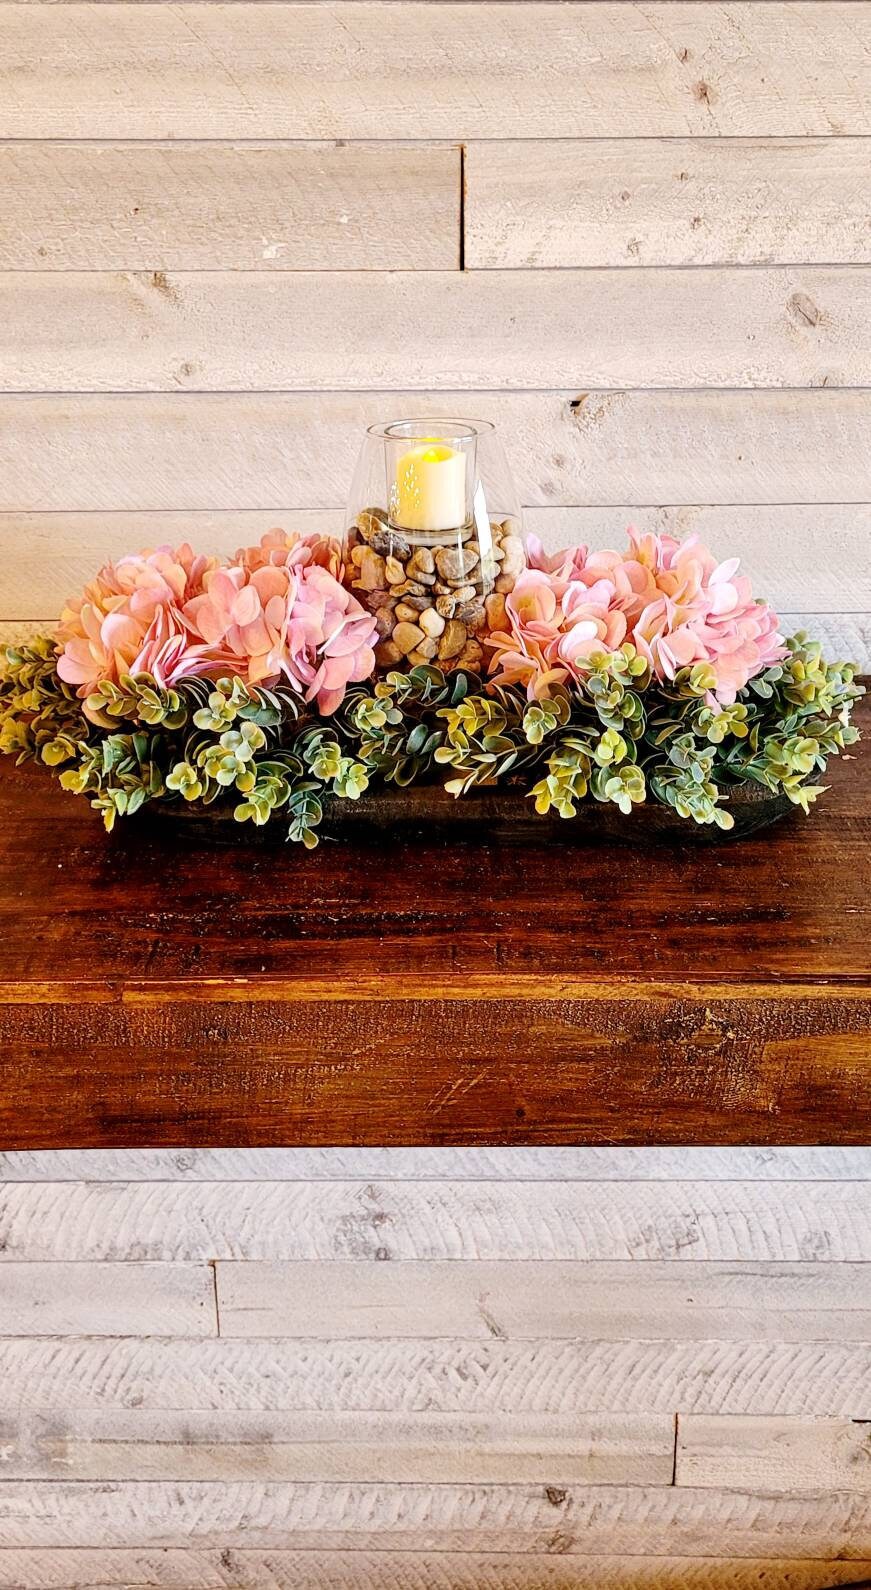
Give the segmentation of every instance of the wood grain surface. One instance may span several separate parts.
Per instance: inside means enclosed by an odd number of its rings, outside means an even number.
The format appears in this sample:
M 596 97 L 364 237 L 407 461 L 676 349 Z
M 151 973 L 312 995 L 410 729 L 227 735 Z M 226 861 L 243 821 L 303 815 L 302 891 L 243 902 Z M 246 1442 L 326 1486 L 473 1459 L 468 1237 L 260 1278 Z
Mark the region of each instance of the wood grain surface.
M 774 504 L 871 503 L 871 455 L 866 445 L 871 423 L 871 390 L 600 392 L 583 387 L 555 392 L 495 393 L 490 392 L 392 393 L 389 410 L 433 416 L 457 411 L 494 419 L 502 430 L 525 505 Z M 0 396 L 0 511 L 232 510 L 341 507 L 363 427 L 384 418 L 388 400 L 379 393 L 169 393 Z M 814 585 L 805 569 L 806 601 Z
M 388 12 L 368 0 L 341 0 L 336 4 L 112 4 L 110 25 L 103 4 L 2 5 L 0 17 L 0 138 L 488 138 L 860 134 L 871 132 L 871 31 L 867 9 L 844 0 L 767 3 L 619 4 L 394 4 Z
M 871 262 L 871 240 L 865 196 L 871 174 L 871 150 L 866 139 L 768 140 L 707 139 L 645 139 L 470 142 L 465 152 L 466 269 L 602 266 L 622 267 L 792 263 L 818 261 Z
M 871 1574 L 871 1561 L 791 1560 L 701 1556 L 643 1558 L 622 1553 L 583 1560 L 547 1552 L 454 1554 L 449 1552 L 313 1551 L 194 1548 L 190 1550 L 118 1548 L 110 1552 L 84 1548 L 0 1549 L 0 1585 L 3 1590 L 19 1590 L 23 1582 L 34 1590 L 105 1590 L 106 1585 L 149 1585 L 165 1590 L 235 1590 L 241 1580 L 248 1590 L 807 1590 L 856 1585 L 857 1577 Z
M 34 1590 L 105 1590 L 106 1585 L 146 1584 L 168 1590 L 235 1590 L 241 1576 L 247 1590 L 817 1590 L 856 1585 L 857 1577 L 871 1574 L 871 1561 L 793 1560 L 704 1556 L 643 1558 L 624 1554 L 582 1560 L 545 1553 L 458 1554 L 438 1551 L 409 1553 L 227 1549 L 116 1549 L 110 1552 L 89 1549 L 0 1549 L 0 1585 L 5 1590 L 19 1590 L 23 1581 Z
M 2 768 L 0 818 L 10 841 L 0 856 L 0 1139 L 5 1147 L 177 1144 L 528 1142 L 864 1142 L 869 1123 L 868 798 L 860 757 L 834 766 L 831 792 L 811 819 L 793 816 L 774 831 L 712 852 L 681 842 L 659 848 L 591 845 L 555 860 L 546 847 L 402 840 L 383 846 L 323 847 L 311 856 L 278 845 L 218 851 L 142 822 L 107 840 L 86 804 L 64 794 L 38 770 Z
M 712 1262 L 693 1258 L 689 1272 L 685 1262 L 647 1260 L 640 1279 L 637 1258 L 608 1262 L 586 1257 L 581 1260 L 538 1260 L 376 1263 L 321 1260 L 314 1269 L 306 1263 L 217 1262 L 215 1268 L 222 1337 L 303 1337 L 317 1333 L 319 1322 L 328 1319 L 333 1337 L 442 1336 L 524 1339 L 651 1339 L 864 1340 L 871 1331 L 871 1264 L 838 1261 L 779 1263 Z M 734 1219 L 732 1184 L 719 1203 L 722 1220 Z M 769 1188 L 759 1200 L 771 1219 L 778 1201 Z M 655 1208 L 655 1191 L 645 1186 L 643 1193 Z M 684 1247 L 683 1253 L 698 1252 L 704 1242 Z M 811 1251 L 814 1242 L 805 1240 L 801 1251 Z M 473 1205 L 477 1217 L 484 1203 Z
M 567 386 L 658 388 L 861 388 L 869 382 L 867 349 L 871 342 L 871 272 L 861 267 L 808 265 L 751 270 L 656 271 L 640 294 L 633 274 L 616 270 L 496 272 L 346 271 L 218 272 L 16 271 L 0 272 L 0 389 L 6 392 L 289 391 L 376 390 L 519 390 Z
M 366 1180 L 551 1180 L 654 1181 L 690 1178 L 698 1181 L 754 1180 L 762 1183 L 799 1180 L 864 1182 L 871 1179 L 871 1147 L 795 1147 L 773 1146 L 729 1147 L 483 1147 L 368 1147 L 219 1149 L 199 1148 L 0 1151 L 0 1181 L 11 1182 L 217 1181 L 227 1184 L 228 1199 L 234 1182 L 268 1181 L 333 1181 L 351 1177 Z
M 317 1413 L 157 1413 L 123 1410 L 117 1414 L 69 1412 L 20 1419 L 4 1435 L 3 1479 L 133 1480 L 224 1483 L 245 1480 L 340 1482 L 368 1481 L 437 1484 L 461 1482 L 672 1485 L 674 1462 L 675 1419 L 665 1414 L 518 1416 L 509 1412 L 484 1415 Z
M 871 1493 L 871 1422 L 858 1419 L 840 1420 L 737 1418 L 732 1419 L 689 1415 L 679 1420 L 676 1459 L 676 1482 L 681 1485 L 740 1487 L 757 1485 L 770 1491 L 836 1491 L 844 1488 L 865 1494 Z
M 313 143 L 65 143 L 44 141 L 0 144 L 0 270 L 282 270 L 383 270 L 387 258 L 394 270 L 456 270 L 460 249 L 460 152 L 451 146 Z
M 642 1557 L 681 1551 L 688 1556 L 705 1549 L 755 1557 L 761 1552 L 782 1558 L 837 1552 L 843 1559 L 867 1559 L 871 1544 L 871 1499 L 848 1492 L 808 1493 L 799 1496 L 659 1486 L 442 1485 L 361 1483 L 191 1482 L 180 1488 L 171 1482 L 33 1482 L 0 1481 L 0 1544 L 10 1547 L 131 1546 L 283 1547 L 290 1541 L 300 1548 L 373 1549 L 408 1552 L 443 1551 L 552 1551 L 583 1556 L 621 1551 Z
M 7 1409 L 12 1416 L 142 1408 L 153 1412 L 292 1412 L 475 1415 L 510 1411 L 516 1415 L 674 1413 L 871 1419 L 871 1343 L 850 1341 L 644 1341 L 364 1340 L 330 1341 L 327 1320 L 320 1339 L 218 1339 L 0 1338 L 0 1368 L 8 1378 Z
M 228 1197 L 220 1184 L 13 1185 L 0 1189 L 0 1280 L 6 1265 L 42 1261 L 194 1263 L 302 1262 L 353 1265 L 447 1264 L 445 1291 L 456 1298 L 471 1272 L 450 1273 L 450 1266 L 473 1263 L 672 1262 L 694 1269 L 700 1262 L 871 1263 L 871 1192 L 845 1182 L 767 1186 L 761 1193 L 754 1182 L 693 1183 L 684 1180 L 666 1183 L 496 1183 L 430 1182 L 377 1184 L 343 1180 L 326 1184 L 259 1182 Z M 397 1280 L 370 1280 L 374 1308 L 380 1293 L 388 1301 Z M 704 1273 L 682 1279 L 691 1288 L 718 1290 Z M 520 1310 L 505 1296 L 504 1319 L 521 1318 Z M 760 1285 L 760 1308 L 777 1297 L 774 1281 L 770 1292 Z M 332 1271 L 336 1289 L 354 1284 L 353 1270 L 345 1281 Z M 495 1334 L 480 1315 L 474 1335 Z M 796 1280 L 791 1291 L 798 1312 L 801 1286 Z M 732 1300 L 736 1311 L 741 1293 L 737 1276 Z M 832 1306 L 838 1302 L 838 1279 L 832 1278 Z M 850 1329 L 861 1339 L 861 1320 L 855 1318 Z M 673 1274 L 670 1285 L 680 1294 L 681 1280 Z M 218 1307 L 223 1282 L 218 1274 Z

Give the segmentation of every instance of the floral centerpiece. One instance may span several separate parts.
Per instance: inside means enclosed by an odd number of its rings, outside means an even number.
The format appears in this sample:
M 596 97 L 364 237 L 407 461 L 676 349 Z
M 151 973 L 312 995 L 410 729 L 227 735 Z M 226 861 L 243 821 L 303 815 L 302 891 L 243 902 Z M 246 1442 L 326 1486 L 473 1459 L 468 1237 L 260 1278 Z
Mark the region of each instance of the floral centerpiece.
M 859 738 L 849 716 L 861 690 L 851 664 L 824 662 L 819 646 L 801 634 L 784 639 L 772 608 L 755 598 L 735 558 L 720 562 L 694 537 L 684 540 L 629 530 L 625 550 L 592 552 L 581 544 L 551 556 L 530 536 L 525 569 L 514 569 L 481 620 L 469 666 L 385 657 L 377 616 L 357 597 L 360 569 L 330 537 L 271 534 L 227 560 L 167 546 L 108 564 L 65 607 L 55 634 L 7 650 L 0 678 L 0 751 L 43 764 L 102 813 L 107 829 L 153 802 L 198 803 L 259 826 L 282 819 L 288 837 L 313 847 L 326 802 L 358 799 L 366 787 L 440 782 L 457 798 L 497 784 L 533 801 L 537 812 L 572 819 L 582 801 L 613 803 L 628 817 L 644 801 L 657 801 L 688 822 L 730 829 L 736 792 L 750 783 L 807 810 L 820 794 L 826 762 Z

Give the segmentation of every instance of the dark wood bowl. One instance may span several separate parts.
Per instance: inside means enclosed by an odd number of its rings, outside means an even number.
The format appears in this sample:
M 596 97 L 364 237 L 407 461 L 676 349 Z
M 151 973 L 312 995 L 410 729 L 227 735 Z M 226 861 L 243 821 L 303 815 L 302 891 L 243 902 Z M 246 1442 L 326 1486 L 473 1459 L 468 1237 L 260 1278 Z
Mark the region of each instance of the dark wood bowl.
M 548 841 L 589 844 L 601 840 L 640 843 L 679 841 L 713 843 L 738 839 L 776 821 L 795 809 L 784 795 L 774 795 L 755 782 L 734 786 L 727 803 L 735 825 L 727 831 L 680 818 L 672 809 L 652 800 L 635 807 L 627 817 L 614 804 L 583 800 L 574 818 L 566 821 L 553 814 L 541 817 L 521 788 L 477 789 L 456 800 L 438 784 L 418 784 L 403 789 L 384 784 L 363 794 L 356 802 L 327 796 L 319 833 L 326 837 L 350 840 L 367 837 L 434 832 L 459 840 L 492 838 L 517 843 Z M 240 845 L 286 840 L 286 825 L 280 813 L 264 827 L 235 822 L 232 814 L 238 798 L 204 807 L 180 802 L 152 804 L 143 815 L 212 843 Z

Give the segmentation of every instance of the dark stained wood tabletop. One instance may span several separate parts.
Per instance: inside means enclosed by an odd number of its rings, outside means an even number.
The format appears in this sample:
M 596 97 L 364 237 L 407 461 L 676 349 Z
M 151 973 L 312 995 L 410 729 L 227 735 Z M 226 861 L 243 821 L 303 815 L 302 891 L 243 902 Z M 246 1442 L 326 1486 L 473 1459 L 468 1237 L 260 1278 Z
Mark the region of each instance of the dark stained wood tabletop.
M 427 839 L 323 844 L 313 853 L 278 842 L 224 848 L 166 825 L 132 819 L 109 837 L 85 801 L 65 794 L 42 770 L 0 764 L 0 1147 L 275 1144 L 868 1142 L 871 1138 L 871 806 L 868 765 L 859 755 L 829 767 L 830 791 L 809 819 L 798 812 L 770 830 L 720 845 L 513 843 Z M 871 728 L 867 699 L 857 716 Z

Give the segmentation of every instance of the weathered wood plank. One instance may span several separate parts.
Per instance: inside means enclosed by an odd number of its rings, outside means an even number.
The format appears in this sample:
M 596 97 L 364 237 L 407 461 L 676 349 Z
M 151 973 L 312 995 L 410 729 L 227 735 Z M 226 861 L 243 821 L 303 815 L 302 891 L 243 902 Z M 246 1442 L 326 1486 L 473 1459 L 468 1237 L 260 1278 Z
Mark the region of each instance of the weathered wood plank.
M 433 1341 L 355 1342 L 202 1340 L 0 1339 L 7 1415 L 146 1407 L 151 1411 L 289 1411 L 489 1414 L 669 1413 L 673 1412 L 871 1418 L 871 1343 L 602 1342 L 512 1343 L 495 1340 L 460 1343 Z
M 590 1183 L 364 1183 L 348 1181 L 314 1185 L 303 1182 L 237 1184 L 225 1190 L 220 1184 L 191 1183 L 75 1185 L 19 1183 L 0 1186 L 0 1260 L 205 1261 L 220 1259 L 339 1260 L 567 1260 L 871 1261 L 871 1184 L 816 1183 L 769 1184 L 763 1188 L 752 1182 Z
M 427 1485 L 231 1483 L 77 1483 L 29 1481 L 0 1483 L 0 1544 L 7 1547 L 72 1546 L 183 1546 L 191 1543 L 223 1547 L 352 1547 L 407 1551 L 553 1551 L 584 1556 L 623 1550 L 642 1556 L 727 1552 L 736 1555 L 867 1557 L 871 1548 L 871 1502 L 850 1493 L 807 1494 L 797 1497 L 668 1487 Z
M 871 538 L 871 504 L 828 504 L 814 505 L 563 508 L 527 508 L 524 521 L 550 551 L 582 539 L 593 546 L 624 544 L 626 525 L 681 535 L 698 534 L 721 555 L 740 556 L 757 589 L 777 606 L 796 613 L 803 607 L 840 614 L 871 613 L 871 567 L 865 553 Z M 128 551 L 168 541 L 190 540 L 199 548 L 228 555 L 278 524 L 289 530 L 341 532 L 345 521 L 343 508 L 202 513 L 0 513 L 0 550 L 5 574 L 0 597 L 0 621 L 58 613 L 66 597 L 84 584 L 103 563 Z
M 13 512 L 163 510 L 280 510 L 333 508 L 344 499 L 364 426 L 401 413 L 487 415 L 501 427 L 523 503 L 535 505 L 689 503 L 871 503 L 871 452 L 866 445 L 871 419 L 871 391 L 666 392 L 416 393 L 405 391 L 388 394 L 181 394 L 0 397 L 0 511 Z
M 42 620 L 7 620 L 0 622 L 0 645 L 14 644 L 28 640 L 47 631 L 51 626 L 52 620 L 40 619 Z
M 240 1582 L 249 1590 L 820 1590 L 821 1586 L 849 1585 L 871 1573 L 871 1561 L 826 1561 L 681 1557 L 646 1559 L 628 1554 L 584 1560 L 552 1554 L 338 1551 L 215 1549 L 23 1549 L 0 1550 L 0 1588 L 11 1590 L 104 1590 L 109 1585 L 157 1587 L 161 1590 L 236 1590 Z
M 512 1262 L 434 1263 L 218 1263 L 216 1277 L 222 1337 L 328 1337 L 333 1338 L 437 1337 L 524 1339 L 739 1339 L 761 1341 L 865 1340 L 871 1338 L 871 1265 L 808 1262 L 789 1265 L 647 1263 L 630 1262 L 529 1262 L 519 1257 Z
M 98 1590 L 122 1580 L 187 1590 L 230 1590 L 238 1582 L 231 1575 L 243 1573 L 249 1590 L 818 1590 L 824 1580 L 827 1587 L 855 1585 L 857 1573 L 868 1573 L 871 1562 L 776 1561 L 769 1559 L 595 1557 L 587 1562 L 537 1554 L 324 1552 L 268 1551 L 186 1552 L 169 1550 L 158 1553 L 116 1550 L 110 1554 L 81 1550 L 0 1552 L 0 1585 L 19 1590 L 19 1583 L 2 1577 L 4 1572 L 30 1575 L 26 1582 L 36 1590 Z
M 322 1413 L 154 1413 L 137 1410 L 93 1414 L 76 1411 L 19 1419 L 0 1418 L 1 1478 L 128 1481 L 231 1482 L 248 1479 L 285 1482 L 507 1483 L 671 1485 L 673 1472 L 674 1418 L 669 1414 L 478 1415 Z
M 871 1092 L 867 1061 L 871 1005 L 864 984 L 796 983 L 793 938 L 812 917 L 817 947 L 835 942 L 839 968 L 867 952 L 863 917 L 868 823 L 831 796 L 840 895 L 847 905 L 834 942 L 822 936 L 820 890 L 801 893 L 803 911 L 787 917 L 778 909 L 779 933 L 758 910 L 758 847 L 735 845 L 721 871 L 706 861 L 683 929 L 698 944 L 699 923 L 732 919 L 732 892 L 756 889 L 758 930 L 742 896 L 743 950 L 758 968 L 752 981 L 701 982 L 691 991 L 670 985 L 662 953 L 659 980 L 624 997 L 631 941 L 611 956 L 610 982 L 577 1000 L 564 989 L 579 986 L 580 968 L 548 978 L 562 930 L 551 909 L 543 937 L 525 938 L 518 968 L 498 929 L 498 905 L 490 900 L 486 936 L 468 939 L 412 907 L 416 932 L 392 937 L 397 997 L 388 999 L 370 953 L 341 939 L 353 999 L 311 968 L 333 966 L 337 910 L 347 933 L 353 915 L 344 883 L 320 895 L 328 918 L 318 926 L 307 891 L 304 934 L 298 932 L 288 876 L 305 886 L 302 857 L 269 847 L 238 850 L 247 878 L 235 914 L 209 914 L 207 934 L 181 943 L 173 921 L 185 895 L 176 864 L 174 901 L 167 900 L 161 851 L 180 842 L 164 825 L 140 827 L 124 841 L 124 889 L 131 908 L 94 918 L 100 955 L 76 916 L 77 943 L 65 947 L 56 978 L 0 979 L 1 1135 L 9 1147 L 186 1145 L 367 1144 L 511 1142 L 814 1142 L 822 1135 L 846 1144 L 866 1141 Z M 28 909 L 16 908 L 13 947 L 39 955 L 41 914 L 80 877 L 85 855 L 93 856 L 93 879 L 117 868 L 117 851 L 84 803 L 78 836 L 71 797 L 49 788 L 62 810 L 39 828 L 43 867 L 61 870 L 41 895 L 34 855 L 28 851 Z M 767 853 L 784 899 L 796 874 L 788 858 L 817 854 L 824 818 L 790 824 L 790 845 Z M 259 871 L 269 875 L 268 898 L 283 903 L 264 937 L 242 934 Z M 627 890 L 635 865 L 644 867 L 649 888 L 658 866 L 648 846 L 638 846 L 628 864 L 604 847 L 598 865 L 617 868 Z M 40 775 L 14 770 L 17 809 L 38 817 Z M 553 851 L 530 840 L 523 853 L 527 886 L 538 854 L 552 902 Z M 436 874 L 417 843 L 403 847 L 404 887 L 416 886 L 411 854 L 415 850 L 429 890 Z M 130 888 L 133 862 L 152 873 L 157 915 Z M 444 860 L 454 849 L 468 892 L 468 847 L 437 847 L 444 889 L 450 879 Z M 371 1243 L 348 1254 L 357 1258 L 392 1252 L 371 1221 Z M 221 925 L 251 962 L 232 975 Z M 371 890 L 372 850 L 347 846 Z M 596 850 L 578 850 L 589 903 Z M 690 847 L 679 849 L 683 892 L 692 890 Z M 283 957 L 280 983 L 270 983 L 264 955 Z M 132 971 L 119 990 L 119 935 Z M 191 850 L 199 868 L 218 865 L 213 851 Z M 221 998 L 207 970 L 211 958 L 221 964 Z M 740 1257 L 765 1256 L 764 1229 L 749 1249 Z M 649 1258 L 673 1256 L 666 1231 Z M 577 917 L 561 950 L 577 955 Z M 477 855 L 492 887 L 494 874 L 486 845 Z M 305 959 L 309 981 L 292 972 L 295 954 Z M 520 1030 L 536 1045 L 513 1053 Z M 293 1248 L 256 1257 L 305 1257 Z M 446 998 L 438 980 L 452 963 Z M 148 955 L 146 978 L 135 975 L 142 955 Z M 458 983 L 458 953 L 470 969 Z M 215 1257 L 235 1257 L 219 1242 Z
M 832 1181 L 871 1181 L 871 1147 L 735 1147 L 626 1148 L 564 1147 L 383 1148 L 128 1149 L 0 1151 L 0 1181 L 54 1182 L 63 1181 L 221 1181 L 340 1180 L 350 1177 L 384 1180 L 671 1180 L 688 1177 L 693 1180 Z
M 4 1266 L 0 1286 L 0 1331 L 1 1335 L 209 1336 L 218 1334 L 212 1273 L 205 1265 L 50 1263 L 14 1263 Z
M 871 615 L 858 615 L 841 618 L 833 614 L 801 613 L 784 612 L 780 615 L 784 633 L 791 634 L 798 630 L 804 630 L 821 642 L 827 655 L 831 657 L 856 662 L 863 672 L 871 671 Z
M 871 507 L 857 504 L 789 504 L 750 506 L 534 507 L 524 510 L 525 529 L 536 534 L 550 551 L 580 540 L 596 546 L 623 544 L 626 525 L 684 537 L 695 533 L 721 556 L 739 556 L 756 589 L 784 612 L 813 611 L 841 616 L 871 612 L 871 568 L 866 553 L 871 540 Z M 25 536 L 45 537 L 47 521 L 34 519 L 32 530 L 25 526 Z M 0 515 L 0 539 L 5 519 Z
M 776 2 L 751 8 L 739 4 L 637 5 L 394 5 L 387 17 L 378 4 L 226 6 L 116 4 L 110 14 L 104 5 L 4 6 L 0 16 L 0 137 L 125 138 L 467 138 L 838 134 L 871 132 L 871 42 L 867 9 L 839 1 L 792 6 Z
M 656 271 L 640 292 L 636 276 L 615 270 L 507 272 L 197 272 L 9 271 L 0 273 L 0 387 L 7 392 L 221 391 L 369 389 L 528 389 L 580 383 L 641 388 L 859 387 L 868 382 L 871 338 L 871 272 L 857 267 L 800 266 L 752 270 Z
M 281 144 L 87 143 L 20 142 L 0 145 L 0 270 L 285 270 L 456 270 L 459 261 L 460 159 L 457 148 L 416 145 Z
M 698 138 L 658 140 L 648 136 L 638 140 L 471 142 L 465 150 L 465 269 L 756 264 L 812 262 L 869 262 L 871 241 L 866 198 L 871 172 L 871 149 L 864 139 L 775 140 Z
M 832 1420 L 744 1418 L 726 1419 L 689 1415 L 679 1419 L 677 1453 L 676 1484 L 696 1487 L 754 1489 L 758 1484 L 770 1492 L 835 1491 L 871 1492 L 871 1422 L 851 1419 Z

